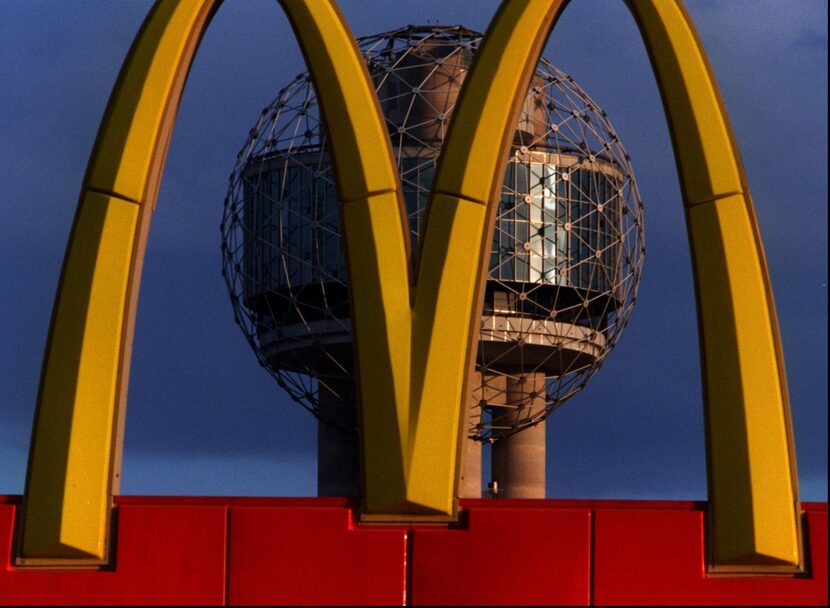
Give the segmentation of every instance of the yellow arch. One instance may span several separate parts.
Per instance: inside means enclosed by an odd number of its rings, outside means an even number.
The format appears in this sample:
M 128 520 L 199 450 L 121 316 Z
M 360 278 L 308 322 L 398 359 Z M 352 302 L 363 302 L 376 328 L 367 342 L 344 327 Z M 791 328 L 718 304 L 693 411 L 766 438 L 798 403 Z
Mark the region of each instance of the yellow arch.
M 715 79 L 691 19 L 681 3 L 655 0 L 626 0 L 643 37 L 659 86 L 669 125 L 678 166 L 693 263 L 702 364 L 709 503 L 709 559 L 715 570 L 727 571 L 751 568 L 802 570 L 801 528 L 796 465 L 785 370 L 771 284 L 753 204 L 738 148 Z
M 511 129 L 544 41 L 566 2 L 558 0 L 504 3 L 494 20 L 463 91 L 437 175 L 420 268 L 410 273 L 408 242 L 396 174 L 371 83 L 343 19 L 332 2 L 283 2 L 307 57 L 331 132 L 344 230 L 350 264 L 359 382 L 363 410 L 366 507 L 369 512 L 453 514 L 461 408 L 479 308 L 486 247 L 492 232 L 491 193 L 504 168 Z M 220 0 L 159 1 L 147 18 L 125 63 L 106 112 L 86 176 L 56 300 L 38 402 L 24 506 L 20 563 L 34 564 L 49 558 L 105 560 L 111 495 L 115 491 L 135 303 L 149 221 L 183 83 L 200 38 Z M 704 370 L 711 510 L 712 562 L 718 567 L 800 567 L 800 534 L 789 413 L 776 319 L 761 245 L 737 150 L 705 56 L 689 19 L 679 2 L 635 0 L 628 3 L 641 29 L 663 94 L 679 166 L 694 262 Z M 471 241 L 481 243 L 478 257 L 465 254 Z

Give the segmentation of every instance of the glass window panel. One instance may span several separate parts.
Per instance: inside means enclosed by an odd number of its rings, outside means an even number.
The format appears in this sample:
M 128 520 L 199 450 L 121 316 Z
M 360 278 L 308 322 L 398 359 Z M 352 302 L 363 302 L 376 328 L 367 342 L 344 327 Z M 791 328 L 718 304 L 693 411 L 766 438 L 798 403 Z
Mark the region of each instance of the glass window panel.
M 253 276 L 254 268 L 254 252 L 255 242 L 252 237 L 256 227 L 255 215 L 256 203 L 254 200 L 255 192 L 246 178 L 243 177 L 242 181 L 243 195 L 242 217 L 243 227 L 243 247 L 244 251 L 243 262 L 243 285 L 246 297 L 252 294 L 252 286 L 249 278 Z
M 551 225 L 555 223 L 556 215 L 556 167 L 552 165 L 545 165 L 544 185 L 542 190 L 543 200 L 542 208 L 544 212 L 543 216 L 543 220 L 546 224 Z
M 572 223 L 571 228 L 568 234 L 569 246 L 569 265 L 571 269 L 571 280 L 573 286 L 580 286 L 579 275 L 579 268 L 577 264 L 579 257 L 579 240 L 577 237 L 577 230 Z M 572 201 L 571 206 L 576 212 L 577 203 Z
M 515 257 L 515 281 L 528 281 L 528 255 L 525 253 L 517 253 Z
M 524 243 L 528 242 L 528 222 L 524 221 L 517 221 L 515 224 L 515 248 L 519 249 L 523 248 Z
M 302 255 L 302 228 L 300 224 L 298 215 L 302 210 L 301 185 L 301 168 L 295 165 L 289 168 L 289 180 L 287 208 L 287 215 L 289 223 L 289 231 L 288 236 L 290 244 L 290 257 L 286 261 L 288 265 L 288 281 L 291 286 L 296 286 L 300 281 L 298 262 Z
M 500 262 L 500 278 L 503 280 L 510 281 L 515 279 L 513 252 L 511 249 L 505 247 L 501 249 Z
M 276 208 L 275 195 L 279 194 L 278 186 L 274 182 L 274 175 L 272 173 L 261 176 L 258 187 L 261 191 L 262 195 L 261 205 L 259 211 L 264 230 L 263 238 L 265 251 L 260 251 L 260 260 L 264 266 L 260 271 L 260 276 L 269 290 L 279 283 L 279 275 L 277 263 L 279 242 L 278 222 L 280 211 Z
M 533 205 L 528 205 L 525 201 L 525 194 L 528 194 L 530 191 L 526 189 L 517 190 L 513 200 L 514 209 L 516 216 L 516 220 L 526 222 L 530 217 L 530 210 Z M 524 169 L 528 168 L 520 165 Z
M 510 159 L 506 165 L 504 180 L 503 184 L 504 188 L 502 189 L 513 192 L 516 188 L 515 175 L 517 163 L 514 159 Z
M 533 252 L 528 256 L 529 270 L 529 282 L 538 282 L 544 275 L 544 261 L 543 257 L 535 252 Z
M 557 269 L 557 284 L 565 285 L 569 284 L 569 278 L 567 273 L 567 269 L 569 265 L 569 248 L 568 241 L 569 235 L 565 229 L 565 225 L 568 220 L 570 202 L 569 195 L 569 175 L 567 169 L 560 169 L 556 183 L 556 225 Z
M 514 161 L 513 164 L 515 168 L 515 181 L 513 184 L 513 188 L 516 192 L 523 193 L 529 192 L 529 170 L 528 163 L 518 161 Z
M 264 288 L 269 286 L 271 276 L 269 266 L 270 254 L 268 244 L 269 230 L 268 197 L 269 176 L 257 175 L 251 178 L 250 185 L 254 193 L 253 225 L 251 227 L 251 236 L 255 241 L 255 257 L 251 271 L 253 279 L 258 283 L 262 283 Z
M 590 188 L 591 176 L 589 171 L 585 170 L 579 170 L 580 178 L 580 199 L 582 202 L 591 200 L 590 195 Z
M 563 200 L 567 200 L 569 197 L 569 192 L 570 176 L 568 170 L 564 169 L 561 169 L 557 183 L 557 197 Z
M 545 181 L 544 179 L 545 165 L 541 163 L 533 163 L 531 166 L 531 185 L 530 194 L 532 198 L 530 204 L 523 201 L 525 206 L 529 208 L 529 218 L 531 222 L 540 223 L 543 221 Z
M 513 192 L 515 191 L 517 162 L 513 161 L 508 163 L 508 169 L 505 176 L 505 184 L 500 203 L 499 240 L 499 248 L 501 260 L 500 266 L 501 270 L 500 275 L 505 280 L 514 280 L 514 269 L 512 256 L 513 252 L 514 230 L 515 208 Z

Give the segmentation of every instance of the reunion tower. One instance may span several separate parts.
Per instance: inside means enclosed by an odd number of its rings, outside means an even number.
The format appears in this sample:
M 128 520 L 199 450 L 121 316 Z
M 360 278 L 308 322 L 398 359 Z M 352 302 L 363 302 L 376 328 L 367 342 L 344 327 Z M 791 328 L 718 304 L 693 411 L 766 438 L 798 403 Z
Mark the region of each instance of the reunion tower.
M 628 156 L 605 114 L 570 77 L 543 59 L 538 65 L 517 126 L 499 200 L 481 320 L 475 372 L 469 380 L 460 498 L 482 496 L 482 443 L 492 446 L 488 496 L 517 498 L 545 498 L 545 420 L 550 413 L 583 388 L 616 343 L 633 310 L 644 257 L 642 205 Z M 312 81 L 306 72 L 293 79 L 263 111 L 239 155 L 231 176 L 222 225 L 223 270 L 237 320 L 261 363 L 291 397 L 318 417 L 318 495 L 323 496 L 359 496 L 361 471 L 347 273 L 332 170 Z M 405 200 L 415 256 L 437 159 L 462 85 L 482 35 L 459 26 L 410 26 L 358 39 L 387 124 Z

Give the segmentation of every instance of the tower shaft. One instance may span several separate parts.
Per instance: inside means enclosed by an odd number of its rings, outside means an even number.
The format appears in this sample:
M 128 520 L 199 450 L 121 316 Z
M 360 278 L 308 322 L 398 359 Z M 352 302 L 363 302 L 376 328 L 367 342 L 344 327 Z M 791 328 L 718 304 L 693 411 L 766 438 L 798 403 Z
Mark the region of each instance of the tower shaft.
M 500 498 L 546 498 L 546 424 L 544 419 L 533 426 L 501 438 L 492 445 L 491 480 L 497 484 Z M 514 410 L 517 418 L 531 419 L 545 412 L 545 374 L 537 372 L 515 377 L 502 375 L 503 391 L 498 395 L 500 387 L 496 385 L 490 390 L 494 393 L 488 401 L 491 408 L 506 408 Z
M 318 463 L 317 492 L 318 496 L 339 496 L 356 497 L 361 495 L 361 476 L 360 453 L 356 407 L 350 398 L 352 391 L 351 383 L 348 379 L 338 380 L 327 379 L 319 384 L 318 405 L 322 419 L 317 424 L 317 457 Z

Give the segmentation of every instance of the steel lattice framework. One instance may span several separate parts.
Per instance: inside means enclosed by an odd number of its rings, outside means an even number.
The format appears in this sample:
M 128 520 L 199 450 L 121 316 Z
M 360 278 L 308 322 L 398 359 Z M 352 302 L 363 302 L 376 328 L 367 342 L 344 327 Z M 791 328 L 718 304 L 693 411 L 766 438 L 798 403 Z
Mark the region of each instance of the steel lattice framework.
M 490 442 L 542 420 L 585 386 L 615 345 L 633 310 L 644 258 L 643 210 L 629 158 L 606 115 L 571 78 L 545 60 L 539 61 L 516 131 L 496 217 L 489 273 L 480 328 L 477 370 L 471 381 L 474 405 L 467 427 L 468 435 Z M 222 230 L 223 269 L 237 321 L 261 363 L 293 399 L 317 416 L 320 384 L 349 407 L 353 400 L 353 371 L 348 281 L 339 224 L 335 182 L 314 90 L 308 73 L 295 77 L 263 111 L 237 158 L 225 203 Z M 416 258 L 434 171 L 455 102 L 481 35 L 461 27 L 409 27 L 359 39 L 386 120 L 399 173 Z M 522 390 L 507 397 L 504 378 L 518 380 Z M 537 406 L 544 392 L 544 407 Z

